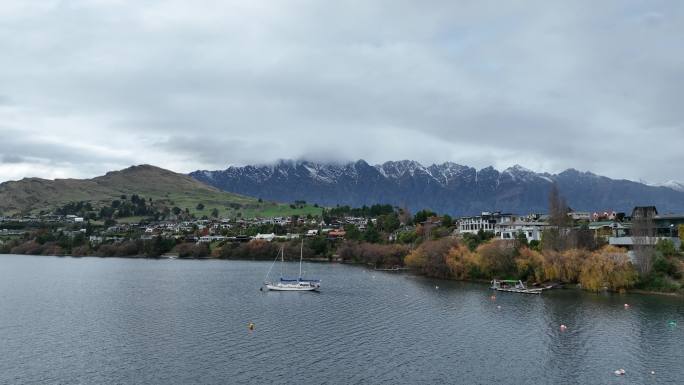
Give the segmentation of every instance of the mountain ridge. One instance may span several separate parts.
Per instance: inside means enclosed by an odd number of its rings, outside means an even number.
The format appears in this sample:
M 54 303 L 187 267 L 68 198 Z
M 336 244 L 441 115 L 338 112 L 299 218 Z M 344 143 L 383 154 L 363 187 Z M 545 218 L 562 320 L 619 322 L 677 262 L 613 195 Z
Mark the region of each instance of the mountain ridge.
M 314 162 L 305 160 L 280 160 L 272 164 L 233 166 L 218 171 L 200 170 L 190 173 L 192 177 L 223 190 L 280 201 L 306 200 L 328 206 L 343 205 L 359 206 L 377 203 L 387 203 L 399 206 L 407 206 L 413 211 L 425 208 L 457 215 L 477 214 L 482 211 L 501 210 L 521 213 L 546 211 L 547 195 L 552 184 L 556 183 L 572 208 L 577 210 L 590 211 L 611 208 L 622 211 L 629 211 L 636 205 L 656 205 L 662 211 L 684 211 L 684 193 L 667 187 L 652 186 L 623 179 L 614 179 L 570 168 L 557 174 L 538 173 L 517 164 L 500 171 L 491 166 L 479 169 L 451 162 L 436 163 L 426 166 L 412 160 L 388 161 L 381 164 L 371 165 L 362 159 L 353 162 L 341 163 Z
M 5 215 L 40 210 L 49 210 L 70 202 L 87 201 L 97 204 L 117 199 L 122 195 L 138 194 L 156 200 L 173 200 L 184 207 L 196 201 L 200 202 L 228 204 L 233 203 L 249 204 L 256 203 L 256 199 L 222 191 L 188 176 L 151 165 L 135 165 L 122 170 L 108 172 L 104 175 L 88 179 L 47 179 L 31 177 L 0 183 L 0 213 Z

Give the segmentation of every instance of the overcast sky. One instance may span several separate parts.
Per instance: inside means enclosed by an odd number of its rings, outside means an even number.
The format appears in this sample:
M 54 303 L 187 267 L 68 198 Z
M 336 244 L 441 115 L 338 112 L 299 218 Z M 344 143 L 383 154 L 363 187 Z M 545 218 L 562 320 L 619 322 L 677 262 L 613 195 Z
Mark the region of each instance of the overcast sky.
M 362 158 L 372 163 L 412 158 L 426 164 L 452 161 L 476 167 L 522 165 L 537 171 L 558 172 L 570 167 L 614 177 L 656 182 L 684 179 L 684 1 L 424 1 L 378 0 L 341 1 L 275 0 L 214 1 L 94 0 L 1 0 L 0 9 L 0 181 L 26 177 L 90 177 L 134 164 L 149 163 L 184 173 L 197 169 L 225 169 L 229 164 L 266 163 L 282 158 L 343 161 Z

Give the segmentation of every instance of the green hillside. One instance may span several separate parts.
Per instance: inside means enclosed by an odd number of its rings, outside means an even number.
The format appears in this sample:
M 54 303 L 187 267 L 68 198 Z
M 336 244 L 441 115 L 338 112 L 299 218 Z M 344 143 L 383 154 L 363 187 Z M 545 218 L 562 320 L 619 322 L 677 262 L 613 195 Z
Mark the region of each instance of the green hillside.
M 110 172 L 105 175 L 90 179 L 63 179 L 49 180 L 37 178 L 26 178 L 19 181 L 11 181 L 0 184 L 0 215 L 33 214 L 41 212 L 52 212 L 63 205 L 73 202 L 89 202 L 95 207 L 106 206 L 123 195 L 131 196 L 135 194 L 162 204 L 187 209 L 196 216 L 209 215 L 213 209 L 218 209 L 220 217 L 235 216 L 238 212 L 245 217 L 275 215 L 303 214 L 320 211 L 318 208 L 308 207 L 293 209 L 288 205 L 269 202 L 260 202 L 254 198 L 224 192 L 185 175 L 149 165 L 140 165 L 117 171 Z M 201 210 L 196 209 L 199 204 L 205 207 Z

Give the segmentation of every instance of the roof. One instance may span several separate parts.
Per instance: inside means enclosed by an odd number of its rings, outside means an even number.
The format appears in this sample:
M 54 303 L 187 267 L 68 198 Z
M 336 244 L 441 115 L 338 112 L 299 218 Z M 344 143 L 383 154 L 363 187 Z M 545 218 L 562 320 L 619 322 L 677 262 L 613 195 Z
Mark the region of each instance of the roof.
M 625 228 L 630 227 L 629 225 L 621 222 L 607 221 L 598 221 L 596 222 L 590 222 L 587 226 L 591 229 L 595 229 L 599 228 L 608 227 L 613 228 L 616 224 L 618 228 Z
M 657 219 L 680 219 L 684 220 L 684 214 L 664 214 L 662 215 L 658 215 L 654 218 Z

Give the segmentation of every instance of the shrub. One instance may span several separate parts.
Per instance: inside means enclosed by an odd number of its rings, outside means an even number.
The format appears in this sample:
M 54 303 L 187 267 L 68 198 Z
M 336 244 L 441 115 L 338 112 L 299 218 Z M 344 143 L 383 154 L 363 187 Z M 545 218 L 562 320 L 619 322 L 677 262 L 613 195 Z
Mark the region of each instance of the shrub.
M 387 267 L 403 265 L 404 258 L 408 253 L 408 247 L 401 245 L 389 245 L 375 244 L 363 242 L 356 242 L 346 241 L 340 245 L 337 251 L 340 258 L 347 261 L 352 261 L 359 262 L 377 267 Z
M 452 277 L 461 280 L 482 278 L 483 276 L 481 269 L 482 261 L 479 254 L 472 252 L 469 248 L 464 245 L 458 244 L 452 247 L 447 255 L 446 262 Z
M 637 281 L 638 275 L 624 250 L 612 246 L 608 246 L 591 254 L 582 266 L 580 274 L 579 281 L 584 289 L 598 291 L 605 288 L 613 290 L 621 290 L 633 286 Z
M 588 251 L 580 249 L 571 249 L 563 252 L 551 251 L 544 252 L 544 275 L 546 280 L 565 282 L 578 282 L 582 267 L 590 254 Z
M 545 260 L 543 255 L 536 251 L 526 247 L 519 248 L 518 255 L 515 259 L 517 274 L 517 278 L 524 280 L 534 279 L 537 283 L 546 280 L 546 277 L 544 269 L 544 264 Z
M 41 255 L 60 256 L 64 254 L 62 247 L 61 247 L 55 242 L 46 242 L 43 246 L 41 251 Z
M 93 253 L 89 246 L 85 245 L 81 246 L 75 247 L 72 250 L 71 255 L 80 257 L 83 256 L 88 256 L 93 255 Z
M 42 254 L 42 246 L 37 242 L 33 240 L 28 241 L 16 246 L 11 249 L 10 253 L 15 254 L 38 255 Z
M 649 290 L 665 292 L 673 292 L 681 289 L 681 284 L 675 281 L 669 277 L 665 275 L 652 272 L 644 279 L 639 283 L 638 287 L 642 289 Z
M 516 271 L 514 256 L 516 252 L 514 241 L 500 240 L 495 240 L 483 244 L 478 247 L 476 251 L 481 257 L 482 264 L 481 268 L 483 273 L 489 277 L 501 277 L 514 275 Z
M 674 256 L 678 254 L 676 248 L 674 244 L 671 240 L 667 239 L 659 239 L 656 245 L 656 251 L 657 251 L 664 256 Z
M 670 276 L 676 279 L 682 279 L 681 266 L 681 262 L 675 257 L 657 256 L 653 263 L 652 271 L 657 274 L 662 274 Z
M 178 252 L 179 258 L 206 258 L 209 254 L 209 248 L 207 244 L 203 243 L 196 244 L 192 243 L 182 243 L 176 247 L 176 251 Z
M 417 270 L 421 273 L 427 276 L 441 278 L 449 278 L 450 269 L 446 262 L 448 251 L 457 244 L 455 240 L 450 238 L 443 238 L 438 240 L 429 240 L 424 242 L 405 258 L 405 264 Z

